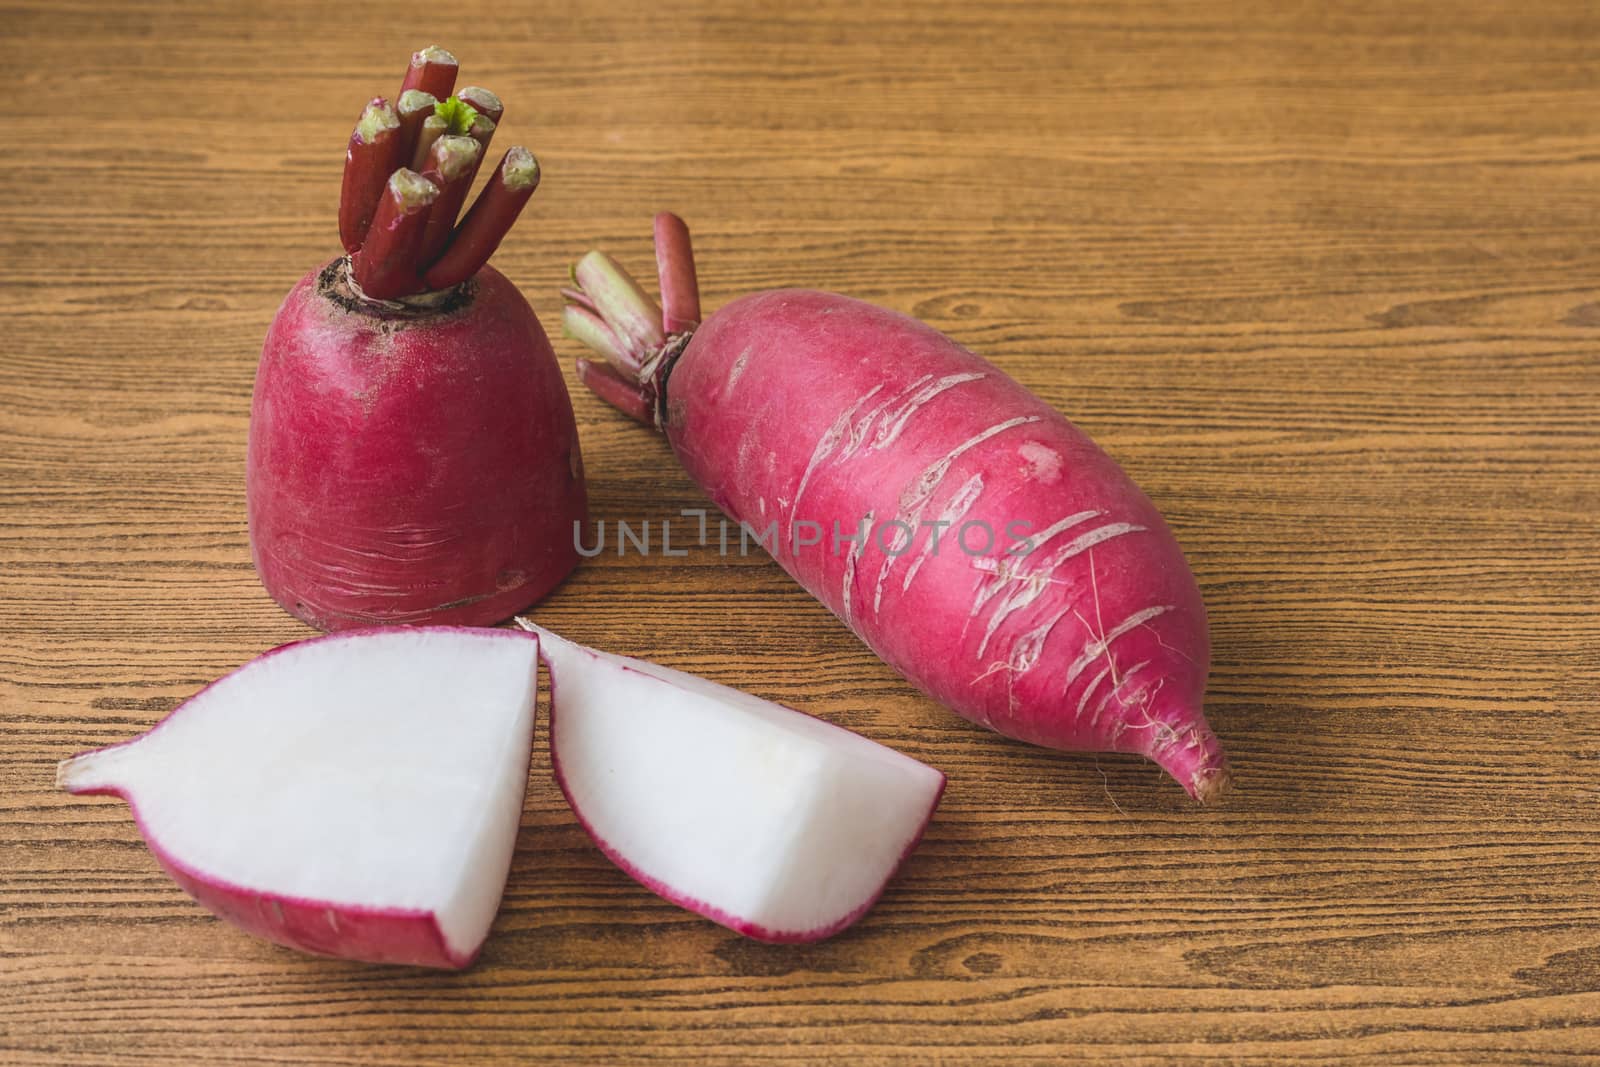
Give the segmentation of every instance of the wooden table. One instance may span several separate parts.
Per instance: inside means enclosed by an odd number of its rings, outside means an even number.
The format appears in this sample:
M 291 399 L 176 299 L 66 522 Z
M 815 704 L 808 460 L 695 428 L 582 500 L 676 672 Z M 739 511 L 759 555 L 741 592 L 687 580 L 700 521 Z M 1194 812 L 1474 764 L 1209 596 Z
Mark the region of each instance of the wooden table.
M 723 5 L 458 4 L 413 30 L 347 5 L 63 2 L 8 9 L 11 161 L 0 178 L 5 287 L 0 388 L 0 1060 L 7 1064 L 777 1063 L 1584 1063 L 1600 1055 L 1600 230 L 1600 8 L 1585 0 L 1496 4 L 862 3 Z M 534 146 L 547 181 L 497 261 L 550 322 L 567 263 L 593 244 L 647 266 L 650 214 L 669 205 L 694 223 L 708 307 L 755 288 L 804 282 L 914 313 L 985 355 L 1077 420 L 1129 469 L 1169 516 L 1205 588 L 1216 649 L 1207 714 L 1233 755 L 1238 788 L 1225 805 L 1202 811 L 1141 760 L 1047 753 L 983 733 L 915 694 L 765 558 L 596 558 L 535 612 L 570 637 L 703 673 L 843 723 L 947 770 L 952 787 L 926 840 L 872 914 L 846 934 L 812 947 L 764 947 L 657 900 L 612 867 L 576 827 L 538 752 L 505 904 L 481 963 L 457 975 L 311 959 L 250 938 L 207 915 L 159 872 L 120 802 L 72 799 L 52 789 L 58 758 L 139 732 L 213 676 L 307 631 L 263 595 L 249 562 L 241 476 L 258 344 L 284 291 L 335 250 L 334 208 L 348 127 L 363 100 L 394 88 L 409 51 L 437 37 L 511 105 L 502 135 Z M 596 518 L 666 518 L 704 501 L 661 442 L 574 389 Z

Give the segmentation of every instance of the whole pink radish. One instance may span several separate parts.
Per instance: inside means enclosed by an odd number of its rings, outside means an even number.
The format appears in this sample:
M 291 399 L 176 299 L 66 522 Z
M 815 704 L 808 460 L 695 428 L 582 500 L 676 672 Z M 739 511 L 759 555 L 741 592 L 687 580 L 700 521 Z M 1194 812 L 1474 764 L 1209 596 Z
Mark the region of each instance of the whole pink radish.
M 339 215 L 347 255 L 307 274 L 288 295 L 268 331 L 256 377 L 247 459 L 247 493 L 252 553 L 264 587 L 284 609 L 319 629 L 426 623 L 488 624 L 504 619 L 549 593 L 579 561 L 569 530 L 587 513 L 583 469 L 570 400 L 547 336 L 526 300 L 504 276 L 485 264 L 539 182 L 538 162 L 520 145 L 508 150 L 459 225 L 454 215 L 478 169 L 490 122 L 460 96 L 451 96 L 456 60 L 432 47 L 414 56 L 399 116 L 381 97 L 368 105 L 351 138 Z M 465 97 L 500 107 L 492 93 L 472 87 Z
M 1197 800 L 1214 800 L 1230 785 L 1226 759 L 1201 710 L 1210 656 L 1205 611 L 1193 574 L 1156 506 L 1088 436 L 997 368 L 916 320 L 846 297 L 798 288 L 740 297 L 701 322 L 688 229 L 665 213 L 656 219 L 656 248 L 663 298 L 660 310 L 616 263 L 592 251 L 577 264 L 563 326 L 606 358 L 604 363 L 579 360 L 579 375 L 598 395 L 664 433 L 683 466 L 718 506 L 764 544 L 782 566 L 883 659 L 930 696 L 964 716 L 1010 737 L 1058 749 L 1142 753 L 1165 769 Z

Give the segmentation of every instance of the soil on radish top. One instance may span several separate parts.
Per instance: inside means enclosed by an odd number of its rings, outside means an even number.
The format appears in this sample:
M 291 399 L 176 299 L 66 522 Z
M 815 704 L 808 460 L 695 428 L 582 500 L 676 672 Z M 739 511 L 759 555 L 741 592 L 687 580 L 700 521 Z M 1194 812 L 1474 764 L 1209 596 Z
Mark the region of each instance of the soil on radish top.
M 413 303 L 411 298 L 406 301 L 374 301 L 357 295 L 350 287 L 347 267 L 348 257 L 339 257 L 325 266 L 318 276 L 318 295 L 346 313 L 363 316 L 380 329 L 391 332 L 415 323 L 436 321 L 458 313 L 471 306 L 477 294 L 478 284 L 475 277 L 441 293 L 421 294 L 431 299 L 429 303 Z

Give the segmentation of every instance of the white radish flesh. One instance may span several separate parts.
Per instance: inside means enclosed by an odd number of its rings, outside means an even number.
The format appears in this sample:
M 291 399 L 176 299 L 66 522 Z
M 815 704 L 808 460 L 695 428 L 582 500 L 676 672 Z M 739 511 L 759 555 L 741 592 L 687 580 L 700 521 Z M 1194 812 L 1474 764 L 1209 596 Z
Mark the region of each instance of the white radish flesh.
M 863 915 L 922 834 L 946 783 L 941 772 L 858 735 L 790 709 L 682 672 L 589 649 L 523 622 L 538 633 L 551 684 L 551 752 L 557 779 L 581 823 L 604 853 L 633 877 L 663 897 L 736 931 L 766 941 L 810 941 L 830 936 Z
M 152 851 L 178 883 L 214 912 L 263 937 L 304 950 L 371 961 L 461 968 L 471 961 L 486 936 L 502 896 L 520 821 L 532 740 L 538 641 L 516 631 L 439 627 L 353 631 L 286 646 L 256 659 L 197 694 L 147 733 L 128 742 L 78 756 L 61 764 L 57 783 L 73 793 L 112 793 L 126 798 Z

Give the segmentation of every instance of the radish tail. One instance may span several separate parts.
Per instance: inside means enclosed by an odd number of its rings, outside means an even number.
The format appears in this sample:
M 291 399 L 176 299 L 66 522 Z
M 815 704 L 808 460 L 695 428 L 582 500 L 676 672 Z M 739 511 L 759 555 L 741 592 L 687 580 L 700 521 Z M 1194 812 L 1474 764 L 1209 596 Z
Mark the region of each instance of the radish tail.
M 1228 792 L 1232 783 L 1226 757 L 1218 740 L 1196 711 L 1181 707 L 1168 707 L 1151 711 L 1144 722 L 1135 721 L 1129 724 L 1128 735 L 1144 735 L 1137 749 L 1167 772 L 1196 800 L 1204 804 L 1214 803 Z

